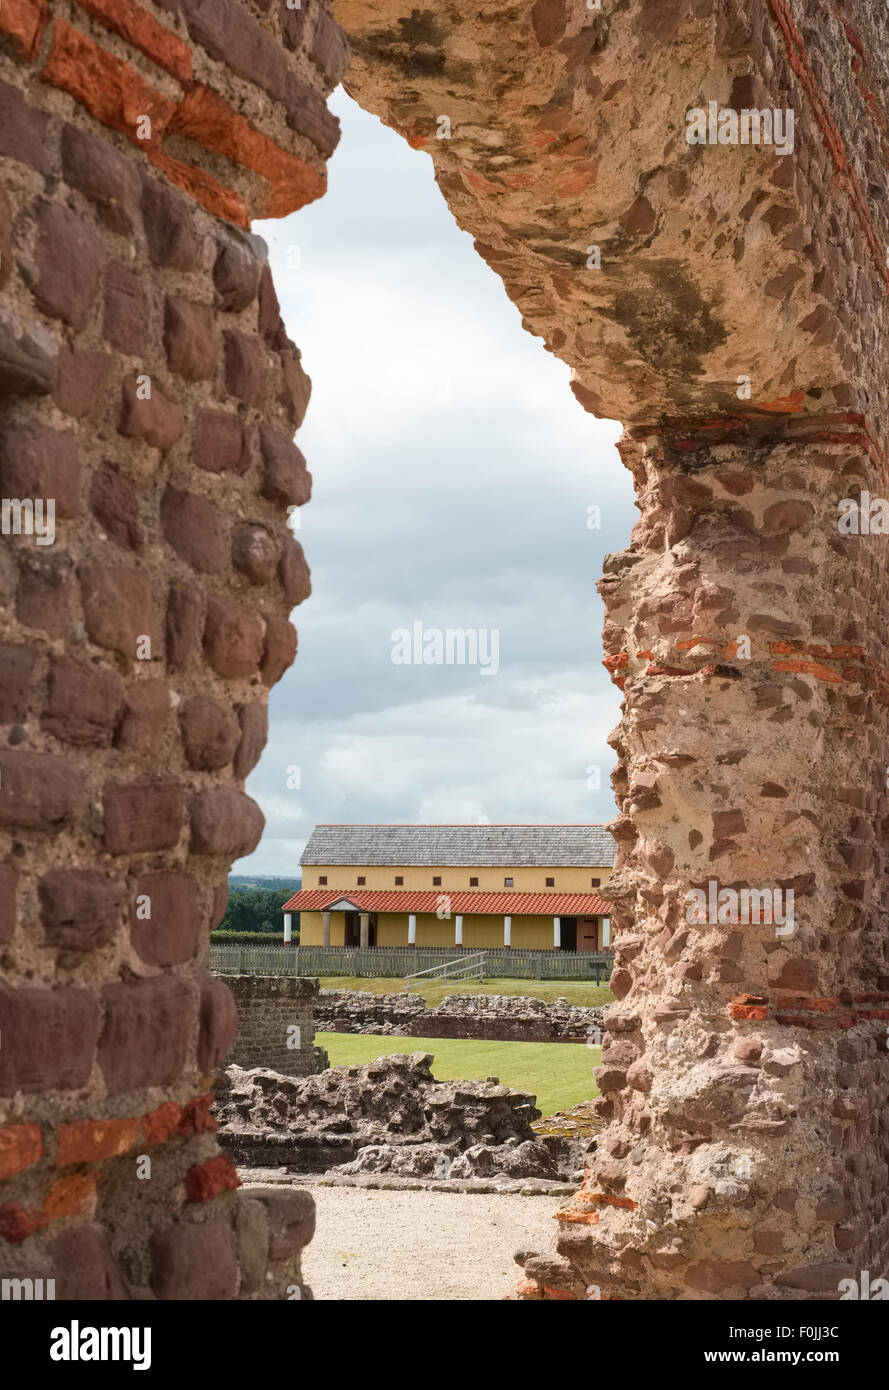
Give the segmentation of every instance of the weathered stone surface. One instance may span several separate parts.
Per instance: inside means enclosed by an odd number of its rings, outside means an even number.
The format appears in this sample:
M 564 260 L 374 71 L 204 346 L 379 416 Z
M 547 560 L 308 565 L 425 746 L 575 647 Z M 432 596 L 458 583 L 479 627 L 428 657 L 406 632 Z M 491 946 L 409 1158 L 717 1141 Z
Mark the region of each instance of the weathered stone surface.
M 204 771 L 219 769 L 231 761 L 240 740 L 240 726 L 231 708 L 209 697 L 197 695 L 191 698 L 180 709 L 179 714 L 183 745 L 189 765 Z
M 10 1096 L 19 1091 L 31 1093 L 53 1090 L 66 1091 L 79 1089 L 87 1083 L 95 1055 L 99 1026 L 99 1005 L 94 995 L 83 989 L 10 988 L 0 985 L 0 1035 L 4 1043 L 0 1051 L 0 1095 Z
M 221 1217 L 208 1222 L 173 1225 L 158 1231 L 151 1237 L 151 1287 L 156 1297 L 162 1300 L 187 1300 L 226 1299 L 234 1297 L 239 1279 L 234 1236 L 227 1221 Z
M 168 1085 L 179 1077 L 186 1063 L 196 1010 L 196 999 L 194 989 L 185 978 L 168 974 L 150 979 L 125 981 L 109 985 L 102 992 L 104 1023 L 96 1055 L 110 1095 L 123 1094 L 150 1086 Z
M 258 845 L 265 823 L 265 819 L 258 805 L 243 793 L 227 787 L 218 787 L 202 791 L 193 798 L 190 806 L 191 844 L 193 852 L 200 854 L 220 854 L 232 859 L 251 853 Z
M 41 725 L 63 741 L 82 746 L 109 746 L 123 707 L 123 684 L 116 673 L 62 656 L 51 659 L 48 701 Z
M 104 1231 L 99 1226 L 87 1224 L 71 1227 L 57 1235 L 49 1242 L 48 1249 L 55 1271 L 57 1298 L 75 1301 L 121 1301 L 129 1297 L 121 1272 L 110 1251 Z
M 104 944 L 113 937 L 123 920 L 126 898 L 126 889 L 123 883 L 98 870 L 60 870 L 46 873 L 38 882 L 41 917 L 46 939 L 51 944 L 81 950 Z
M 541 1000 L 523 996 L 449 995 L 434 1007 L 428 1007 L 421 996 L 409 994 L 375 994 L 363 990 L 320 990 L 315 1010 L 315 1026 L 320 1031 L 420 1037 L 471 1038 L 545 1042 L 556 1041 L 586 1042 L 595 1037 L 602 1038 L 603 1009 L 572 1006 L 565 999 L 550 1005 Z
M 163 534 L 174 550 L 196 570 L 203 573 L 216 573 L 225 566 L 226 549 L 223 529 L 217 512 L 212 503 L 199 494 L 191 493 L 170 486 L 165 491 L 161 502 L 160 515 Z
M 184 792 L 180 783 L 146 782 L 130 784 L 109 784 L 104 790 L 105 846 L 111 854 L 154 851 L 171 848 L 178 843 L 184 820 Z
M 105 140 L 100 140 L 71 124 L 63 126 L 61 142 L 62 169 L 65 182 L 85 195 L 97 208 L 102 221 L 113 231 L 123 236 L 132 235 L 139 223 L 139 205 L 141 194 L 141 181 L 135 168 Z
M 227 412 L 212 410 L 203 410 L 198 413 L 195 427 L 193 454 L 195 464 L 206 471 L 216 473 L 229 472 L 243 474 L 249 466 L 250 460 L 244 429 L 238 417 Z
M 44 203 L 38 208 L 36 216 L 38 233 L 35 255 L 38 277 L 32 291 L 38 307 L 50 317 L 62 320 L 77 330 L 84 328 L 97 296 L 103 267 L 106 258 L 101 240 L 87 229 L 82 220 L 60 203 Z
M 533 1096 L 500 1084 L 495 1077 L 482 1081 L 436 1082 L 431 1071 L 431 1054 L 385 1055 L 364 1066 L 337 1067 L 299 1078 L 264 1068 L 245 1069 L 232 1063 L 217 1094 L 221 1143 L 244 1166 L 284 1165 L 292 1172 L 332 1171 L 344 1175 L 381 1173 L 441 1180 L 499 1175 L 555 1180 L 576 1177 L 585 1147 L 561 1138 L 536 1136 L 530 1125 L 539 1115 Z M 236 1042 L 233 1056 L 239 1056 L 240 1040 Z M 240 1010 L 245 1002 L 236 990 Z
M 262 489 L 263 495 L 271 500 L 289 505 L 305 505 L 311 494 L 311 477 L 302 454 L 290 438 L 263 424 L 260 429 L 261 448 L 264 466 Z
M 166 966 L 179 964 L 193 957 L 203 930 L 197 883 L 189 875 L 164 871 L 144 876 L 137 881 L 130 908 L 131 938 L 135 949 L 142 960 L 151 965 Z
M 103 466 L 96 470 L 91 481 L 89 500 L 90 508 L 108 536 L 123 548 L 139 551 L 143 548 L 144 540 L 143 530 L 139 519 L 138 494 L 133 482 L 111 466 Z

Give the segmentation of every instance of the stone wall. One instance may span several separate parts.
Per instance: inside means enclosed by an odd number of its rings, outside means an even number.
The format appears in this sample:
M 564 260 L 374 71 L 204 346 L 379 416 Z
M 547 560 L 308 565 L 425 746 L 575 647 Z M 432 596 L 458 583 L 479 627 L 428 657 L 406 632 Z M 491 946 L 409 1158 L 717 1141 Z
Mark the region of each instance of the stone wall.
M 234 1166 L 218 1151 L 208 1082 L 236 1033 L 232 993 L 206 971 L 208 931 L 223 915 L 229 865 L 258 844 L 264 817 L 240 788 L 266 742 L 268 691 L 294 659 L 297 639 L 287 614 L 310 593 L 307 563 L 287 525 L 286 508 L 307 502 L 312 481 L 293 438 L 308 404 L 309 380 L 282 323 L 263 244 L 248 231 L 250 217 L 283 215 L 320 194 L 338 129 L 324 102 L 347 62 L 343 37 L 317 0 L 300 7 L 238 0 L 5 0 L 0 9 L 0 287 L 0 496 L 55 501 L 54 543 L 26 534 L 4 536 L 0 565 L 0 950 L 0 1270 L 56 1277 L 58 1297 L 287 1297 L 309 1227 L 305 1213 L 294 1225 L 277 1196 L 274 1218 L 238 1215 Z M 255 1283 L 262 1242 L 287 1275 Z
M 354 45 L 349 90 L 432 159 L 441 191 L 535 334 L 574 369 L 573 392 L 585 409 L 621 419 L 641 517 L 628 546 L 605 565 L 606 663 L 624 699 L 616 750 L 615 976 L 601 1091 L 606 1127 L 585 1187 L 562 1217 L 556 1257 L 525 1257 L 524 1298 L 580 1296 L 591 1283 L 618 1298 L 835 1298 L 840 1277 L 884 1269 L 889 1251 L 889 993 L 885 829 L 889 821 L 889 567 L 882 530 L 839 532 L 838 503 L 889 494 L 886 361 L 889 221 L 886 8 L 854 0 L 636 0 L 595 10 L 564 0 L 419 11 L 406 0 L 336 0 L 337 16 Z M 283 512 L 308 500 L 309 476 L 292 438 L 307 405 L 309 382 L 282 325 L 262 247 L 248 232 L 250 217 L 283 215 L 320 194 L 336 131 L 323 102 L 347 66 L 347 43 L 318 0 L 37 0 L 0 4 L 0 496 L 55 506 L 55 536 L 9 535 L 0 554 L 0 964 L 0 1260 L 3 1272 L 56 1278 L 59 1296 L 230 1297 L 247 1287 L 279 1236 L 236 1216 L 233 1165 L 216 1151 L 206 1078 L 228 1050 L 235 1028 L 231 993 L 206 973 L 206 929 L 221 918 L 230 861 L 257 845 L 263 818 L 240 788 L 265 742 L 267 692 L 296 654 L 287 612 L 308 593 L 308 569 Z M 794 149 L 688 144 L 686 111 L 709 104 L 794 111 Z M 716 887 L 796 893 L 793 928 L 688 917 L 687 898 Z
M 263 1067 L 288 1076 L 307 1076 L 324 1069 L 329 1063 L 323 1049 L 315 1048 L 313 1010 L 318 991 L 318 980 L 302 977 L 265 977 L 253 975 L 225 976 L 225 984 L 231 992 L 237 1009 L 237 1032 L 225 1063 L 243 1068 Z
M 855 0 L 638 0 L 599 7 L 545 0 L 505 15 L 498 4 L 417 13 L 403 0 L 334 0 L 353 52 L 348 89 L 433 161 L 443 197 L 520 310 L 524 325 L 573 369 L 572 391 L 587 410 L 623 421 L 622 455 L 635 483 L 640 520 L 605 563 L 605 663 L 623 697 L 620 726 L 614 731 L 617 858 L 610 883 L 616 964 L 601 1075 L 603 1132 L 584 1188 L 560 1216 L 557 1255 L 526 1256 L 521 1298 L 582 1297 L 592 1284 L 608 1299 L 837 1298 L 840 1278 L 884 1271 L 889 1257 L 889 1097 L 886 825 L 889 821 L 889 653 L 884 612 L 889 583 L 886 535 L 838 529 L 841 499 L 889 498 L 886 355 L 889 290 L 889 89 L 887 9 Z M 793 148 L 687 141 L 687 112 L 716 107 L 793 112 Z M 793 924 L 687 913 L 712 882 L 718 890 L 795 893 Z
M 315 1025 L 321 1031 L 326 1031 L 435 1038 L 470 1038 L 508 1041 L 585 1043 L 597 1027 L 601 1030 L 604 1014 L 602 1009 L 573 1006 L 564 1000 L 550 1004 L 533 998 L 502 996 L 451 995 L 430 1009 L 421 997 L 409 994 L 375 994 L 363 991 L 321 990 L 315 1006 Z

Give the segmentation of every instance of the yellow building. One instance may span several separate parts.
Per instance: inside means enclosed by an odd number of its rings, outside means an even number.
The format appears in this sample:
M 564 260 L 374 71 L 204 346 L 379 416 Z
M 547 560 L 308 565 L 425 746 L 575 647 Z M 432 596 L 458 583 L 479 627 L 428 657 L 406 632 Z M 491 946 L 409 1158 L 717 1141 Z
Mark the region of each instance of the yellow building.
M 314 828 L 302 858 L 302 889 L 285 904 L 285 939 L 290 939 L 291 913 L 300 912 L 300 945 L 331 946 L 496 948 L 596 951 L 610 947 L 610 906 L 602 893 L 613 864 L 614 840 L 602 825 L 371 825 L 320 825 Z

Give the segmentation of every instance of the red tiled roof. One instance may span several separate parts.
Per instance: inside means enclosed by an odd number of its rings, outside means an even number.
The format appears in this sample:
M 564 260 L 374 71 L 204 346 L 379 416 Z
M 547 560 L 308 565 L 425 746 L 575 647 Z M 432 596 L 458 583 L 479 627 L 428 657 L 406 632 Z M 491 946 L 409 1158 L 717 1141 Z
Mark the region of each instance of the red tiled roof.
M 453 914 L 532 915 L 554 915 L 577 916 L 610 915 L 612 906 L 598 894 L 546 892 L 537 893 L 465 891 L 447 892 L 442 889 L 430 890 L 359 890 L 323 888 L 299 891 L 283 905 L 282 911 L 320 911 L 345 898 L 358 910 L 372 912 L 437 913 L 443 896 L 449 900 L 450 910 Z

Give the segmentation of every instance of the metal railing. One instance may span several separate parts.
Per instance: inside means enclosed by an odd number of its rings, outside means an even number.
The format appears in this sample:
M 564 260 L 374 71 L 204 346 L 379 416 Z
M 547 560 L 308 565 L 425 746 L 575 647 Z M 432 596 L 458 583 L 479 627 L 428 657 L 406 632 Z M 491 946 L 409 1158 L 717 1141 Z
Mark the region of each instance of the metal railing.
M 442 980 L 473 979 L 480 980 L 485 979 L 487 952 L 481 951 L 470 955 L 450 960 L 407 976 L 404 983 L 404 991 L 410 994 L 413 982 L 427 977 L 429 981 Z
M 279 975 L 382 977 L 402 979 L 460 958 L 454 947 L 373 947 L 369 948 L 210 943 L 210 965 L 217 974 L 250 973 Z M 598 984 L 608 982 L 613 964 L 611 952 L 603 953 L 507 948 L 488 948 L 485 952 L 485 979 L 502 978 L 541 980 L 594 980 Z M 466 950 L 466 955 L 479 953 Z

